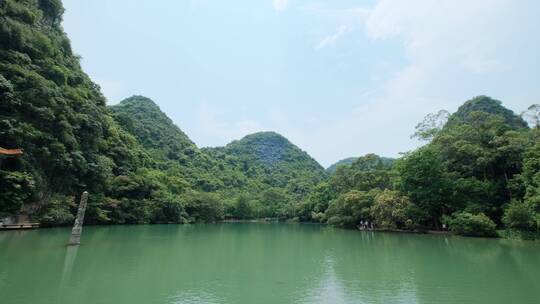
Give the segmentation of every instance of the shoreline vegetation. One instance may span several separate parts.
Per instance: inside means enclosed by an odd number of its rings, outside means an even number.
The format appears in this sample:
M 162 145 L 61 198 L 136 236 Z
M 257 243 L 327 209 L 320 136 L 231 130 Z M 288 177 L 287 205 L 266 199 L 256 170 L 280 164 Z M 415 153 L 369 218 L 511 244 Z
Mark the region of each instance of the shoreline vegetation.
M 264 218 L 259 219 L 225 219 L 213 222 L 198 222 L 188 223 L 166 222 L 160 222 L 141 224 L 116 224 L 112 225 L 108 224 L 91 224 L 85 226 L 108 226 L 141 225 L 181 225 L 204 224 L 216 224 L 223 223 L 227 224 L 244 223 L 257 223 L 266 224 L 284 223 L 291 224 L 316 225 L 336 227 L 327 223 L 317 222 L 301 222 L 296 219 Z M 335 227 L 340 229 L 353 231 L 372 232 L 399 233 L 434 235 L 463 236 L 459 234 L 448 230 L 414 230 L 391 228 L 365 228 L 357 227 L 355 228 Z M 511 240 L 534 241 L 540 240 L 540 232 L 518 230 L 512 229 L 505 229 L 503 230 L 497 230 L 495 235 L 487 236 L 476 236 L 482 238 L 505 239 Z M 36 227 L 43 229 L 51 228 L 70 227 L 68 226 L 47 226 L 43 227 Z M 14 231 L 17 229 L 0 229 L 0 231 Z
M 23 155 L 2 157 L 0 161 L 0 218 L 23 215 L 45 226 L 65 226 L 73 223 L 79 197 L 84 190 L 90 192 L 85 225 L 216 222 L 225 219 L 277 218 L 322 223 L 345 228 L 354 228 L 366 221 L 381 229 L 438 231 L 447 226 L 452 233 L 468 236 L 523 238 L 537 238 L 540 230 L 540 105 L 532 105 L 519 115 L 504 107 L 500 101 L 487 96 L 477 96 L 467 101 L 453 114 L 443 110 L 428 115 L 417 126 L 414 136 L 426 144 L 394 160 L 373 154 L 350 158 L 326 170 L 309 155 L 281 135 L 274 132 L 262 132 L 248 135 L 223 147 L 200 148 L 148 98 L 141 96 L 130 97 L 110 107 L 99 88 L 84 72 L 61 25 L 64 8 L 60 0 L 6 0 L 0 3 L 0 147 L 7 149 L 22 149 Z

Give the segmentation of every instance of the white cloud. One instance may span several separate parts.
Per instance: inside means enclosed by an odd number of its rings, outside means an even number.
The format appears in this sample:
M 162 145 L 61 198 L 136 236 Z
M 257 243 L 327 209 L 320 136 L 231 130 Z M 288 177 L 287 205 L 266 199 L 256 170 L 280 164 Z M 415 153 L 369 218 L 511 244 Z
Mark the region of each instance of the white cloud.
M 327 36 L 321 40 L 315 48 L 315 49 L 319 50 L 331 45 L 333 45 L 341 38 L 351 31 L 351 30 L 347 25 L 342 25 L 337 28 L 336 32 L 331 35 Z
M 398 152 L 405 152 L 416 147 L 420 143 L 408 137 L 414 132 L 414 126 L 427 114 L 442 109 L 455 110 L 462 102 L 476 95 L 484 94 L 493 95 L 493 91 L 485 91 L 484 82 L 477 80 L 478 75 L 498 75 L 509 69 L 510 56 L 504 52 L 513 45 L 513 35 L 519 26 L 520 11 L 528 9 L 512 1 L 501 0 L 445 1 L 418 0 L 406 1 L 381 0 L 366 14 L 354 19 L 361 22 L 367 36 L 376 45 L 383 40 L 396 40 L 402 44 L 408 63 L 398 70 L 385 71 L 385 77 L 381 78 L 380 89 L 376 89 L 374 93 L 358 97 L 358 106 L 342 117 L 337 117 L 330 122 L 307 131 L 300 128 L 286 127 L 283 132 L 302 147 L 306 147 L 309 152 L 325 166 L 342 158 L 373 152 L 386 156 L 398 156 Z M 341 26 L 337 32 L 320 41 L 318 49 L 333 44 L 348 32 Z M 310 11 L 328 15 L 330 10 L 324 9 L 319 5 L 306 8 Z M 342 15 L 337 21 L 352 20 Z M 468 79 L 475 79 L 476 83 L 469 83 Z
M 500 66 L 496 59 L 498 51 L 509 38 L 508 25 L 500 21 L 520 7 L 515 2 L 507 0 L 445 1 L 416 0 L 404 2 L 399 1 L 380 0 L 367 18 L 366 27 L 366 34 L 374 40 L 394 38 L 402 39 L 405 50 L 412 64 L 445 65 L 458 65 L 464 68 L 469 72 L 480 73 L 492 72 Z
M 408 138 L 414 131 L 414 126 L 425 115 L 443 108 L 454 111 L 458 105 L 474 95 L 489 94 L 480 87 L 469 89 L 465 79 L 475 74 L 496 73 L 505 67 L 505 56 L 499 53 L 500 47 L 508 43 L 511 37 L 505 29 L 506 25 L 499 22 L 518 7 L 512 1 L 432 1 L 428 0 L 402 1 L 380 0 L 365 19 L 365 32 L 376 44 L 378 40 L 400 39 L 409 63 L 399 70 L 387 71 L 381 86 L 381 90 L 367 96 L 359 96 L 359 105 L 343 117 L 336 118 L 333 122 L 316 130 L 311 130 L 307 145 L 316 158 L 326 165 L 337 159 L 373 152 L 388 156 L 397 156 L 398 152 L 404 152 L 415 147 L 419 143 Z M 336 41 L 330 37 L 326 42 Z
M 275 10 L 279 12 L 279 11 L 283 11 L 287 9 L 288 4 L 288 0 L 273 0 L 273 5 Z

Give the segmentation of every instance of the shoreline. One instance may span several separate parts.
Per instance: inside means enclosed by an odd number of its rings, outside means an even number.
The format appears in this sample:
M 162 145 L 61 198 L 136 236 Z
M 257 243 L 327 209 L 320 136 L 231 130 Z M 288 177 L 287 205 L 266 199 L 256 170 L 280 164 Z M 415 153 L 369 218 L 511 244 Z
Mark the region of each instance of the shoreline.
M 105 226 L 128 226 L 151 225 L 183 225 L 206 224 L 213 224 L 224 223 L 228 224 L 241 223 L 284 223 L 310 225 L 322 225 L 339 229 L 356 231 L 371 232 L 386 232 L 391 233 L 435 235 L 456 236 L 474 238 L 504 239 L 509 240 L 540 241 L 540 234 L 536 234 L 525 231 L 513 230 L 497 230 L 497 236 L 489 237 L 470 236 L 460 235 L 448 230 L 417 230 L 395 229 L 384 228 L 362 229 L 357 227 L 353 228 L 339 227 L 333 226 L 326 223 L 314 222 L 302 222 L 289 219 L 271 218 L 261 218 L 259 219 L 226 219 L 219 221 L 204 223 L 205 222 L 187 223 L 176 223 L 172 222 L 152 223 L 140 223 L 118 224 L 86 224 L 85 227 Z M 0 232 L 7 231 L 28 231 L 44 229 L 59 228 L 71 228 L 71 225 L 65 225 L 63 226 L 41 226 L 23 229 L 0 229 Z

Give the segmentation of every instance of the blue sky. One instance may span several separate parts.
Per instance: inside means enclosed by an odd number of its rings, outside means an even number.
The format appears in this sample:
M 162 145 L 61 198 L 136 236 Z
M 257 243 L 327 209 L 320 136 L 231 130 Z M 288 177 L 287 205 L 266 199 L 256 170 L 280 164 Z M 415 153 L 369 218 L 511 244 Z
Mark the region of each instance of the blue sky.
M 416 124 L 427 114 L 442 109 L 453 111 L 466 100 L 478 95 L 488 95 L 501 100 L 505 106 L 519 113 L 531 104 L 540 102 L 540 1 L 484 0 L 467 1 L 395 0 L 341 0 L 323 1 L 297 0 L 165 0 L 145 1 L 123 0 L 65 0 L 64 29 L 71 38 L 75 52 L 81 56 L 83 68 L 101 87 L 110 105 L 135 94 L 151 97 L 171 119 L 201 147 L 222 145 L 256 131 L 271 130 L 281 133 L 326 166 L 342 158 L 370 153 L 393 157 L 419 146 L 418 142 L 409 138 Z

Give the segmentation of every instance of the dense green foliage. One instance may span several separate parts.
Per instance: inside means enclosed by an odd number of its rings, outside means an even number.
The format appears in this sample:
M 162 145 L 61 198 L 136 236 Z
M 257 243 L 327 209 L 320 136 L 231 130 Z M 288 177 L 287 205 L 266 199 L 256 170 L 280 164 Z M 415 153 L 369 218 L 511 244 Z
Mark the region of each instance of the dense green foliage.
M 406 154 L 394 163 L 385 166 L 381 158 L 370 154 L 360 158 L 351 164 L 338 166 L 327 183 L 321 184 L 304 205 L 312 208 L 310 220 L 317 220 L 343 226 L 357 227 L 361 222 L 369 221 L 380 228 L 421 229 L 441 229 L 444 223 L 451 230 L 459 234 L 479 236 L 494 236 L 497 228 L 517 229 L 523 231 L 535 231 L 539 230 L 540 192 L 540 131 L 538 125 L 533 123 L 531 130 L 522 118 L 502 106 L 501 102 L 481 95 L 468 101 L 453 114 L 447 117 L 445 110 L 429 116 L 417 126 L 416 136 L 430 142 L 426 145 Z M 531 106 L 527 113 L 530 121 L 537 121 L 538 114 L 537 107 Z M 326 211 L 321 210 L 320 196 L 329 201 Z M 302 209 L 303 219 L 309 213 Z
M 54 206 L 53 198 L 60 194 L 71 196 L 86 189 L 94 193 L 106 193 L 108 180 L 115 175 L 129 174 L 147 160 L 145 152 L 131 147 L 136 144 L 134 138 L 123 132 L 107 113 L 104 98 L 97 87 L 80 68 L 77 57 L 72 52 L 69 41 L 59 25 L 63 9 L 59 1 L 47 0 L 8 1 L 0 1 L 0 146 L 8 148 L 23 148 L 25 153 L 21 158 L 4 160 L 0 169 L 0 202 L 10 205 L 2 208 L 0 213 L 8 214 L 23 208 L 23 204 L 31 204 L 45 217 Z
M 109 108 L 99 89 L 82 70 L 60 25 L 63 9 L 60 0 L 7 0 L 0 3 L 0 146 L 6 148 L 23 148 L 24 156 L 16 158 L 3 158 L 0 164 L 0 217 L 26 212 L 45 225 L 63 225 L 72 223 L 79 193 L 85 190 L 91 192 L 86 223 L 183 223 L 227 219 L 276 218 L 323 222 L 343 227 L 374 226 L 378 228 L 420 230 L 448 228 L 463 235 L 494 236 L 496 229 L 509 229 L 536 234 L 540 229 L 540 106 L 532 105 L 522 115 L 529 123 L 496 100 L 482 95 L 467 101 L 452 115 L 445 111 L 429 115 L 418 125 L 414 136 L 426 141 L 426 145 L 396 160 L 371 154 L 343 160 L 325 170 L 312 158 L 282 136 L 273 132 L 262 132 L 246 136 L 223 147 L 199 149 L 149 98 L 135 95 Z
M 450 217 L 445 218 L 444 220 L 449 226 L 451 230 L 459 234 L 467 236 L 496 236 L 496 224 L 488 217 L 484 213 L 473 214 L 466 212 L 459 212 L 455 213 Z
M 339 161 L 333 164 L 326 169 L 327 173 L 331 174 L 335 173 L 339 165 L 340 166 L 349 166 L 353 164 L 360 157 L 350 157 Z M 386 157 L 380 157 L 381 162 L 385 165 L 390 166 L 395 162 L 395 159 Z
M 246 136 L 240 140 L 231 143 L 224 147 L 216 148 L 207 148 L 203 151 L 215 159 L 223 161 L 235 170 L 245 174 L 252 189 L 259 191 L 274 187 L 285 189 L 290 193 L 298 196 L 307 194 L 313 186 L 324 179 L 325 175 L 324 169 L 312 158 L 305 152 L 301 150 L 279 134 L 272 132 L 261 132 Z
M 121 102 L 117 105 L 109 107 L 115 120 L 128 132 L 136 138 L 155 162 L 155 167 L 171 176 L 175 176 L 177 185 L 183 184 L 187 187 L 192 187 L 201 191 L 214 191 L 224 188 L 228 180 L 219 180 L 220 176 L 233 174 L 229 172 L 222 174 L 214 171 L 218 164 L 199 149 L 160 109 L 152 100 L 141 96 L 133 96 Z
M 339 161 L 333 164 L 326 169 L 327 173 L 329 173 L 331 174 L 335 172 L 336 171 L 338 166 L 345 165 L 345 166 L 350 165 L 359 158 L 355 157 L 350 157 Z

